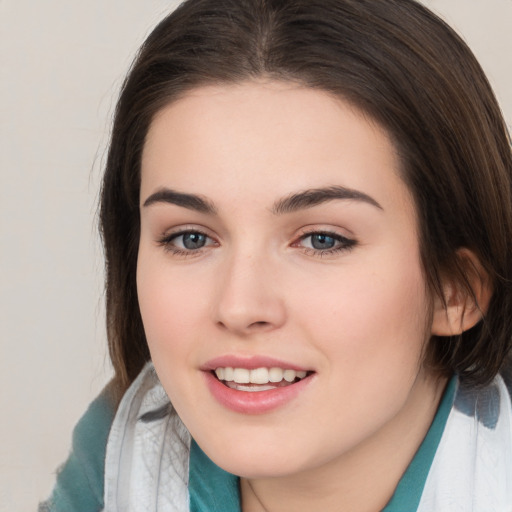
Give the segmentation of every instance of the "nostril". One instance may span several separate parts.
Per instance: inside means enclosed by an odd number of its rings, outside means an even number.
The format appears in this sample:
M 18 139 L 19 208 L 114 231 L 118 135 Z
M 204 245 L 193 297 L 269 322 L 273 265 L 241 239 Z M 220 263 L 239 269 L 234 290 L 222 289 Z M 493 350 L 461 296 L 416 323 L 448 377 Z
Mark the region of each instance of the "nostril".
M 248 326 L 250 327 L 248 328 L 257 327 L 264 327 L 269 325 L 269 322 L 263 321 L 256 321 L 258 322 L 254 322 Z

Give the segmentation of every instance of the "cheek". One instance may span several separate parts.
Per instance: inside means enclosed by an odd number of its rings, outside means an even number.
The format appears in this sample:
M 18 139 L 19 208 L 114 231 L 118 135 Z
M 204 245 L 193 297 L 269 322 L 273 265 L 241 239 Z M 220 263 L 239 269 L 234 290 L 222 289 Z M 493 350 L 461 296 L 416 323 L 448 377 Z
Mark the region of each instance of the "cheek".
M 349 369 L 357 367 L 359 374 L 368 376 L 386 372 L 389 367 L 402 367 L 416 373 L 427 333 L 428 301 L 419 259 L 405 255 L 390 254 L 387 259 L 384 252 L 378 260 L 363 262 L 348 266 L 341 272 L 332 274 L 323 292 L 314 294 L 296 293 L 303 298 L 297 301 L 298 318 L 302 318 L 309 337 L 325 351 L 332 360 L 346 363 Z
M 330 418 L 338 431 L 343 432 L 345 441 L 354 440 L 383 424 L 396 414 L 407 400 L 409 394 L 422 370 L 421 362 L 427 331 L 428 303 L 420 264 L 405 265 L 397 257 L 394 264 L 387 264 L 368 272 L 366 264 L 359 269 L 354 266 L 330 280 L 328 289 L 320 301 L 319 294 L 310 295 L 307 301 L 296 301 L 296 317 L 309 341 L 322 356 L 320 371 L 325 387 L 325 400 L 318 402 L 314 417 Z
M 164 258 L 155 258 L 142 247 L 139 252 L 137 272 L 137 284 L 138 300 L 146 336 L 153 360 L 157 364 L 160 357 L 164 358 L 169 365 L 181 358 L 177 355 L 184 353 L 190 344 L 186 342 L 194 332 L 202 307 L 198 292 L 197 283 L 182 283 L 179 276 L 176 272 L 172 273 Z M 168 357 L 170 353 L 174 357 Z

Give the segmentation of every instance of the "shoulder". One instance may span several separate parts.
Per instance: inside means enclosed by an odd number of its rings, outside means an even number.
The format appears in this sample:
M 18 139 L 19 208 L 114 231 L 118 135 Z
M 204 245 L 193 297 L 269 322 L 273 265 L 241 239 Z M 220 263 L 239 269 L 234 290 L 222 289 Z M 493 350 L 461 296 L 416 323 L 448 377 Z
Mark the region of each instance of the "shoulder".
M 103 508 L 104 474 L 106 447 L 109 434 L 116 411 L 117 401 L 111 385 L 107 385 L 100 394 L 90 405 L 75 427 L 72 438 L 72 449 L 67 460 L 58 471 L 55 487 L 49 500 L 39 506 L 39 511 L 65 512 L 98 511 Z
M 188 476 L 191 437 L 172 405 L 159 380 L 151 363 L 147 363 L 121 400 L 109 434 L 106 452 L 104 487 L 104 511 L 133 510 L 155 510 L 157 502 L 163 509 L 189 511 Z
M 512 489 L 510 485 L 512 478 L 512 407 L 510 381 L 507 374 L 503 372 L 486 386 L 477 388 L 466 386 L 462 381 L 458 384 L 452 408 L 427 479 L 418 511 L 445 510 L 442 506 L 449 507 L 449 511 L 466 511 L 508 510 L 512 499 Z

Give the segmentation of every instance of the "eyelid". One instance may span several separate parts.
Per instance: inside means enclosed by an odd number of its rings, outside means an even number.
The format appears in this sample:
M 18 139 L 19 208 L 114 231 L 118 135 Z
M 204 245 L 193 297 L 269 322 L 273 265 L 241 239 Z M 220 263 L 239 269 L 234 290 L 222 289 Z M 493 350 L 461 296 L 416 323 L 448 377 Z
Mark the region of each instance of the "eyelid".
M 182 225 L 169 229 L 156 239 L 157 244 L 173 255 L 186 257 L 199 255 L 208 250 L 209 248 L 219 246 L 220 244 L 216 237 L 207 229 L 202 226 L 194 225 Z M 354 237 L 340 233 L 338 229 L 309 226 L 301 229 L 299 233 L 294 238 L 290 246 L 301 250 L 308 255 L 321 256 L 326 256 L 347 251 L 356 246 L 358 242 Z M 188 234 L 198 234 L 204 236 L 206 240 L 205 244 L 200 247 L 194 248 L 181 247 L 173 243 L 175 239 Z M 322 235 L 334 239 L 335 245 L 330 248 L 323 248 L 307 247 L 302 244 L 304 240 L 315 235 Z
M 354 236 L 345 229 L 329 227 L 323 227 L 321 225 L 317 226 L 309 226 L 301 228 L 295 239 L 299 240 L 315 234 L 321 234 L 333 237 L 333 238 L 347 240 L 355 240 Z
M 210 247 L 219 245 L 218 241 L 215 238 L 207 229 L 194 225 L 182 225 L 168 230 L 159 237 L 157 239 L 157 244 L 163 247 L 165 251 L 178 256 L 192 256 L 199 255 Z M 196 249 L 189 249 L 176 246 L 172 243 L 176 238 L 193 233 L 205 236 L 211 243 L 207 243 L 203 246 Z
M 216 237 L 211 230 L 201 225 L 197 224 L 180 224 L 166 229 L 161 231 L 161 233 L 159 236 L 161 239 L 166 238 L 170 238 L 178 236 L 183 234 L 190 233 L 199 233 L 209 237 L 210 238 L 215 239 Z
M 320 227 L 312 227 L 308 228 L 303 228 L 300 234 L 291 245 L 294 247 L 301 248 L 306 254 L 310 255 L 323 257 L 349 251 L 355 247 L 358 243 L 356 239 L 353 236 L 349 237 L 331 228 L 323 229 Z M 337 246 L 326 249 L 316 249 L 313 247 L 307 247 L 301 246 L 301 242 L 314 235 L 324 235 L 334 239 L 338 242 Z

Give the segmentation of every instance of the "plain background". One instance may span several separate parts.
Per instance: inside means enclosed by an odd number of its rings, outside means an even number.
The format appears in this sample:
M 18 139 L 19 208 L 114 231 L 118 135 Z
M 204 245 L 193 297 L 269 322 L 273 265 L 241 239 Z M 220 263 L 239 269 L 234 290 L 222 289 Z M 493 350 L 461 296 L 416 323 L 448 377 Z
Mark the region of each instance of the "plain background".
M 96 228 L 96 204 L 111 116 L 121 81 L 140 43 L 159 19 L 178 2 L 169 0 L 89 0 L 83 3 L 66 0 L 0 0 L 0 415 L 0 511 L 35 511 L 38 501 L 48 495 L 53 484 L 55 469 L 68 456 L 72 427 L 111 375 L 106 349 L 103 308 L 103 261 Z M 466 39 L 484 67 L 502 105 L 509 128 L 512 123 L 512 0 L 423 0 L 426 4 L 445 18 Z

